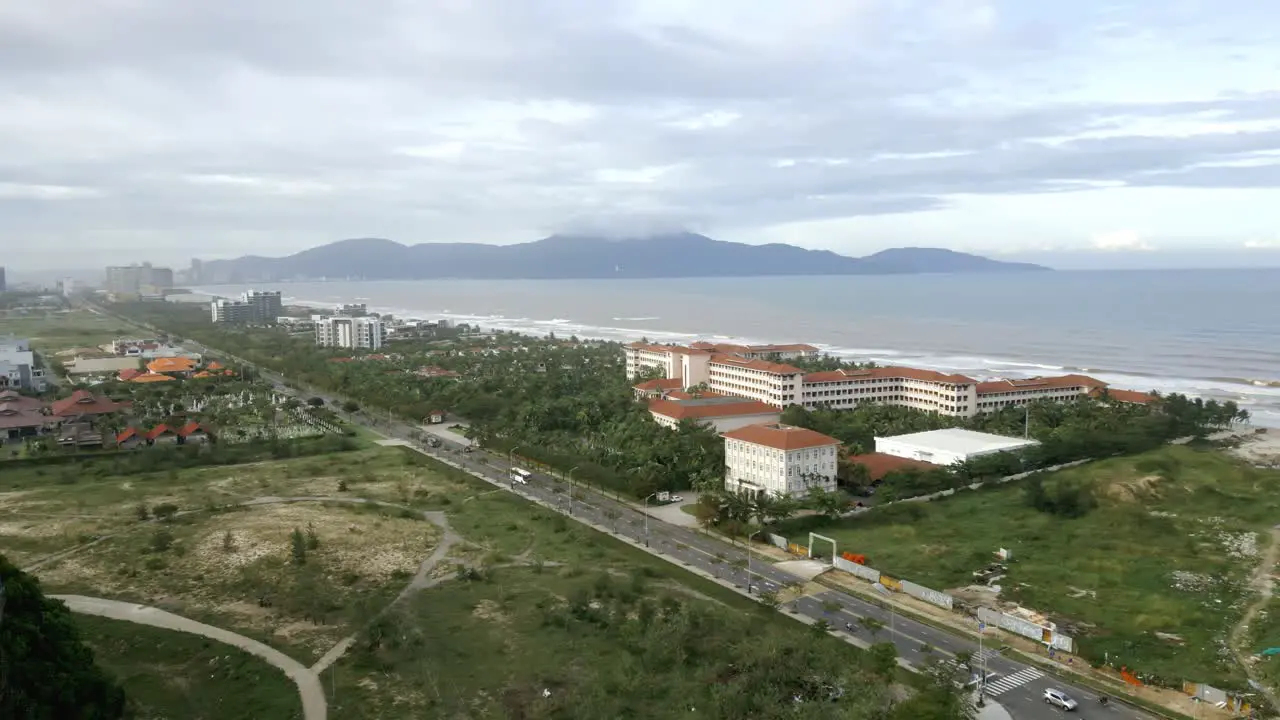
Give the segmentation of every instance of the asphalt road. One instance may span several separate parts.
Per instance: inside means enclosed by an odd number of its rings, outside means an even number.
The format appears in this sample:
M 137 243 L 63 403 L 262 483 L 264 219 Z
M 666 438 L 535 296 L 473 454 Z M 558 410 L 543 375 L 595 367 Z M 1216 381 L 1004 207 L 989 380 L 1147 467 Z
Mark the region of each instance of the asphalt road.
M 1103 707 L 1094 691 L 1046 675 L 1042 670 L 985 648 L 980 658 L 976 625 L 973 637 L 964 637 L 900 616 L 883 607 L 842 592 L 830 590 L 799 598 L 784 608 L 816 620 L 824 620 L 859 643 L 893 641 L 901 658 L 917 667 L 933 660 L 955 665 L 956 653 L 971 652 L 974 666 L 985 665 L 988 675 L 986 696 L 1004 707 L 1015 720 L 1047 720 L 1069 715 L 1043 702 L 1043 692 L 1051 687 L 1064 691 L 1079 703 L 1078 711 L 1068 714 L 1076 718 L 1126 720 L 1154 718 L 1149 713 L 1113 700 Z M 746 551 L 740 546 L 650 517 L 628 504 L 581 485 L 571 486 L 561 479 L 535 473 L 527 486 L 510 482 L 506 457 L 478 449 L 471 453 L 463 453 L 460 446 L 442 438 L 441 448 L 418 448 L 428 454 L 440 456 L 503 485 L 514 492 L 560 508 L 562 512 L 606 528 L 644 544 L 674 562 L 694 567 L 745 589 L 748 577 Z M 750 560 L 753 590 L 777 591 L 801 579 L 759 557 Z M 408 442 L 414 426 L 398 421 L 378 423 L 375 430 L 382 435 Z M 885 627 L 874 636 L 858 624 L 859 616 L 878 619 Z M 276 373 L 263 370 L 260 376 L 284 389 L 285 379 Z M 336 407 L 334 395 L 307 389 L 299 394 L 321 396 Z M 971 680 L 971 671 L 956 667 L 957 681 Z M 200 347 L 201 352 L 225 353 Z M 247 365 L 252 364 L 229 355 Z

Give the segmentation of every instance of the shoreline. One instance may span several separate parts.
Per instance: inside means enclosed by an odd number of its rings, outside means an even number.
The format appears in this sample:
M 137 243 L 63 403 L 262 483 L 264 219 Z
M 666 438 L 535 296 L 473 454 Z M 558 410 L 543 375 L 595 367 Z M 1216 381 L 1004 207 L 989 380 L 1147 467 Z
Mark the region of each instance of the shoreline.
M 957 356 L 938 353 L 901 351 L 888 348 L 849 348 L 826 343 L 811 342 L 824 354 L 847 360 L 872 361 L 885 366 L 899 365 L 968 375 L 982 381 L 1001 379 L 1020 379 L 1046 375 L 1085 374 L 1115 388 L 1143 392 L 1176 393 L 1207 400 L 1232 401 L 1251 412 L 1251 424 L 1280 429 L 1280 380 L 1239 377 L 1181 377 L 1134 370 L 1118 370 L 997 357 Z M 371 312 L 394 315 L 398 319 L 439 320 L 477 325 L 488 329 L 544 337 L 552 334 L 615 342 L 629 342 L 645 337 L 656 343 L 686 344 L 697 339 L 740 344 L 764 344 L 784 342 L 810 342 L 804 338 L 751 337 L 625 327 L 629 323 L 657 320 L 653 316 L 612 318 L 619 326 L 589 325 L 560 317 L 540 320 L 528 317 L 511 317 L 458 312 L 447 309 L 431 311 L 377 304 L 355 296 L 324 301 L 293 297 L 284 298 L 284 304 L 318 310 L 335 310 L 345 303 L 366 302 Z M 213 288 L 190 287 L 192 293 L 216 297 L 232 292 L 230 286 L 221 294 Z

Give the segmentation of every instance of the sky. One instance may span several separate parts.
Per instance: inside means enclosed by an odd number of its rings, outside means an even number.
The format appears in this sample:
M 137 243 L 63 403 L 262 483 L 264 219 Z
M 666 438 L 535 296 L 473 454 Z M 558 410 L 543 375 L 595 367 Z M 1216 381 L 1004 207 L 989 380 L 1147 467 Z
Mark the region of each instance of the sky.
M 145 260 L 185 267 L 189 259 L 284 254 L 348 237 L 386 237 L 402 242 L 526 242 L 557 231 L 632 236 L 681 228 L 746 243 L 783 242 L 858 256 L 896 245 L 944 247 L 1016 259 L 1050 258 L 1059 267 L 1280 264 L 1280 4 L 1247 0 L 810 0 L 803 3 L 759 0 L 289 0 L 182 3 L 165 0 L 0 2 L 0 257 L 12 268 L 86 267 Z

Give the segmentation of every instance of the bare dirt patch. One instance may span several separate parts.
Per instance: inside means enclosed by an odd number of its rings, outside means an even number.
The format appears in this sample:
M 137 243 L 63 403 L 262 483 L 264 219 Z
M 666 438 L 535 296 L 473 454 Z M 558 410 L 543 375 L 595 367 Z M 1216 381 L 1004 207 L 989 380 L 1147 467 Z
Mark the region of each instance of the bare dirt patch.
M 260 637 L 302 660 L 312 660 L 356 628 L 352 624 L 380 609 L 403 588 L 437 544 L 441 532 L 431 523 L 392 512 L 316 503 L 290 503 L 208 515 L 187 516 L 174 523 L 138 525 L 138 531 L 113 539 L 40 570 L 41 579 L 49 589 L 161 605 L 247 635 Z M 294 561 L 291 538 L 294 527 L 308 540 L 305 563 Z M 157 536 L 171 535 L 170 546 L 161 550 Z
M 1137 503 L 1160 497 L 1158 487 L 1165 479 L 1158 475 L 1147 475 L 1133 480 L 1114 482 L 1104 487 L 1102 491 L 1105 496 L 1113 500 L 1124 503 Z

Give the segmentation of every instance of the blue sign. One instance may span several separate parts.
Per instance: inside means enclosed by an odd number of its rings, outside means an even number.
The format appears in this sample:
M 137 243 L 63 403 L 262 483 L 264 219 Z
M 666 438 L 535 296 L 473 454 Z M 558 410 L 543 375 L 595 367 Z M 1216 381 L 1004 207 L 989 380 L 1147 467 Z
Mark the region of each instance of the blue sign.
M 985 623 L 980 621 L 978 625 L 978 628 L 980 632 L 984 631 L 986 627 Z

